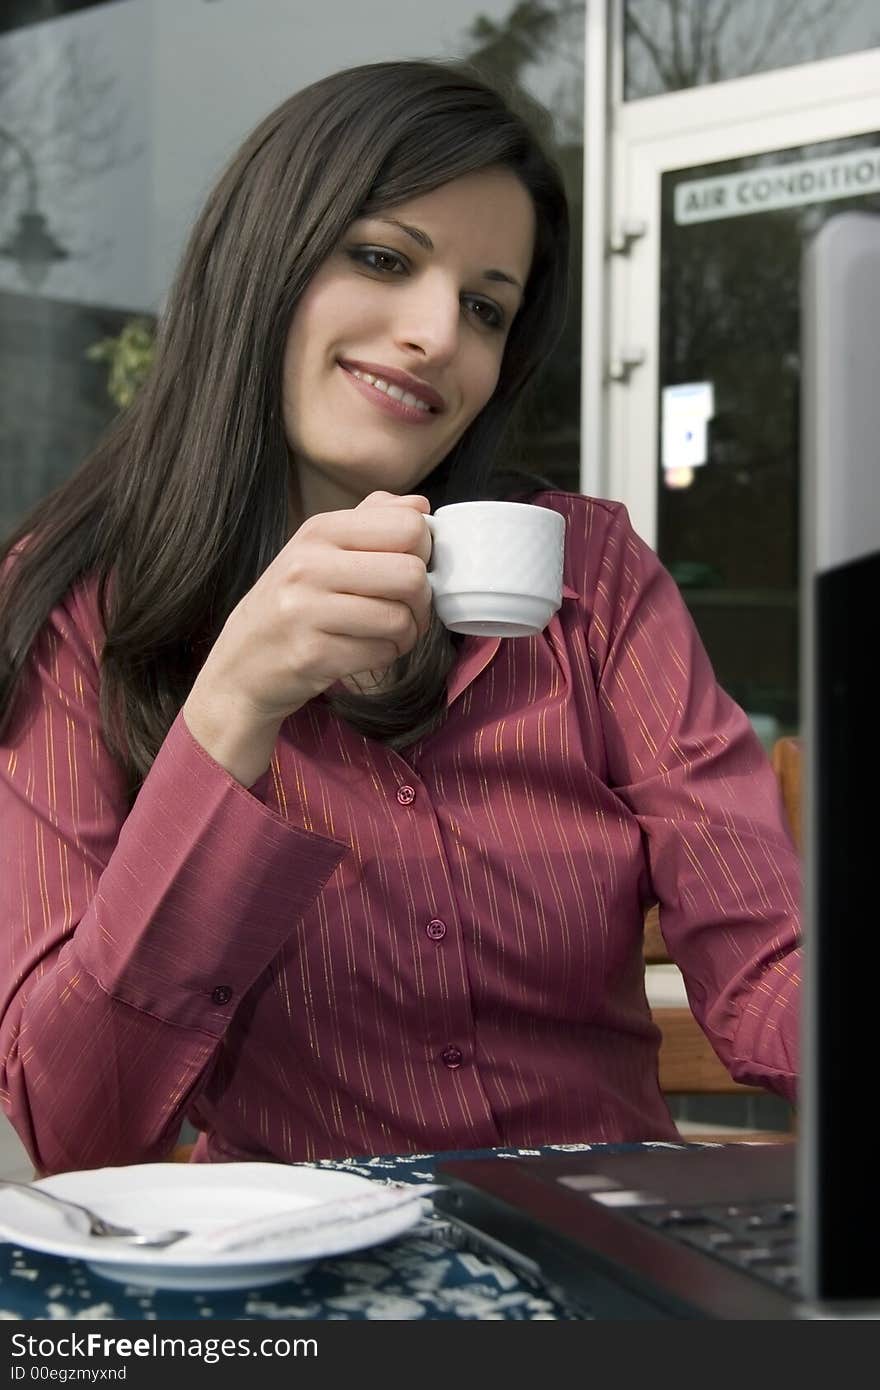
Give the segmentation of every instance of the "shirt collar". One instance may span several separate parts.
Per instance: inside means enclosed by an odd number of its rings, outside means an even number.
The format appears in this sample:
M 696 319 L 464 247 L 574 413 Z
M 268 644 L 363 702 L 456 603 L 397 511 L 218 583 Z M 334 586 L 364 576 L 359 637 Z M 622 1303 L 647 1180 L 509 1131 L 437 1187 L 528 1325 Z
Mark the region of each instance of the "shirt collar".
M 501 639 L 497 637 L 481 637 L 467 636 L 459 649 L 458 659 L 450 674 L 447 689 L 447 707 L 449 707 L 482 672 L 494 657 L 500 645 Z M 568 585 L 562 584 L 562 600 L 581 599 L 579 593 Z

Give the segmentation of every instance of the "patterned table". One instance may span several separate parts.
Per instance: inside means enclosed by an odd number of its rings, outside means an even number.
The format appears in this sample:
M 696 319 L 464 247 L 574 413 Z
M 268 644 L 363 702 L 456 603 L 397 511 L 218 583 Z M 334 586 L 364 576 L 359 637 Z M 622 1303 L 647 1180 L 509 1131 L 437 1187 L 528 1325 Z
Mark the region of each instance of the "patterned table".
M 446 1219 L 432 1212 L 407 1234 L 379 1246 L 306 1265 L 299 1276 L 267 1288 L 201 1293 L 124 1286 L 101 1278 L 80 1261 L 0 1243 L 0 1319 L 51 1320 L 199 1320 L 222 1319 L 336 1320 L 357 1319 L 388 1320 L 442 1319 L 463 1320 L 573 1320 L 573 1314 L 503 1261 L 456 1247 L 454 1235 Z M 438 1158 L 472 1158 L 569 1151 L 591 1147 L 570 1145 L 529 1150 L 504 1149 L 319 1163 L 312 1166 L 342 1170 L 369 1177 L 417 1183 L 431 1182 Z

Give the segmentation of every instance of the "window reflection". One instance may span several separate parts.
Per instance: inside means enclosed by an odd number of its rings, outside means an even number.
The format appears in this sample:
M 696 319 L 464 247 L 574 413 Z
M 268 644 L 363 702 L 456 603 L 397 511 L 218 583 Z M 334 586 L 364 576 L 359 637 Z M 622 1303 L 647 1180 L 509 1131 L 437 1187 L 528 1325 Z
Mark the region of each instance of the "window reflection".
M 880 46 L 880 12 L 875 0 L 624 0 L 624 90 L 627 101 L 787 67 Z
M 658 498 L 658 552 L 682 589 L 722 684 L 768 733 L 768 739 L 798 729 L 798 635 L 800 284 L 802 246 L 827 218 L 851 208 L 880 208 L 880 136 L 871 134 L 669 173 L 662 180 L 660 415 L 669 432 L 661 437 Z M 677 464 L 691 467 L 687 478 L 676 472 Z
M 523 416 L 525 450 L 517 460 L 570 489 L 579 487 L 580 276 L 584 0 L 552 0 L 529 6 L 514 0 L 447 0 L 443 7 L 412 6 L 404 0 L 384 0 L 379 8 L 329 0 L 318 9 L 302 0 L 185 0 L 128 0 L 83 4 L 62 0 L 15 0 L 0 24 L 0 533 L 7 534 L 32 504 L 75 468 L 137 388 L 149 361 L 153 328 L 189 226 L 214 177 L 246 132 L 285 96 L 328 72 L 353 64 L 404 57 L 467 58 L 540 121 L 538 101 L 550 109 L 542 134 L 563 169 L 573 212 L 573 291 L 564 338 Z

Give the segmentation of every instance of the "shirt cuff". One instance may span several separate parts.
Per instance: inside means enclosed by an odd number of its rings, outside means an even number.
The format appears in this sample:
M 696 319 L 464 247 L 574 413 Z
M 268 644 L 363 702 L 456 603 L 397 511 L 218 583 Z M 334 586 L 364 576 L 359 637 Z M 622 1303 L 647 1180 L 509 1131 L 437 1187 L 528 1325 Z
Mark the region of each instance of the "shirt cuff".
M 78 960 L 109 995 L 165 1021 L 222 1036 L 243 996 L 273 959 L 297 923 L 312 905 L 351 846 L 291 824 L 240 784 L 201 748 L 178 714 L 121 830 L 117 845 L 100 880 L 88 920 L 82 921 L 72 944 Z

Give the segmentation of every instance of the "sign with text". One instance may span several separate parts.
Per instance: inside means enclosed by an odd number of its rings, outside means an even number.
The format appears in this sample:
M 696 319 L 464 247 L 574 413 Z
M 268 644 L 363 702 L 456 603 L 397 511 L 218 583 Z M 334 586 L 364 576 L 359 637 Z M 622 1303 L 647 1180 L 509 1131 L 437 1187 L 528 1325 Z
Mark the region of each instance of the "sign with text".
M 859 196 L 880 192 L 880 148 L 855 151 L 825 158 L 756 168 L 731 175 L 682 182 L 676 186 L 674 196 L 674 218 L 677 225 L 724 219 L 782 208 Z

